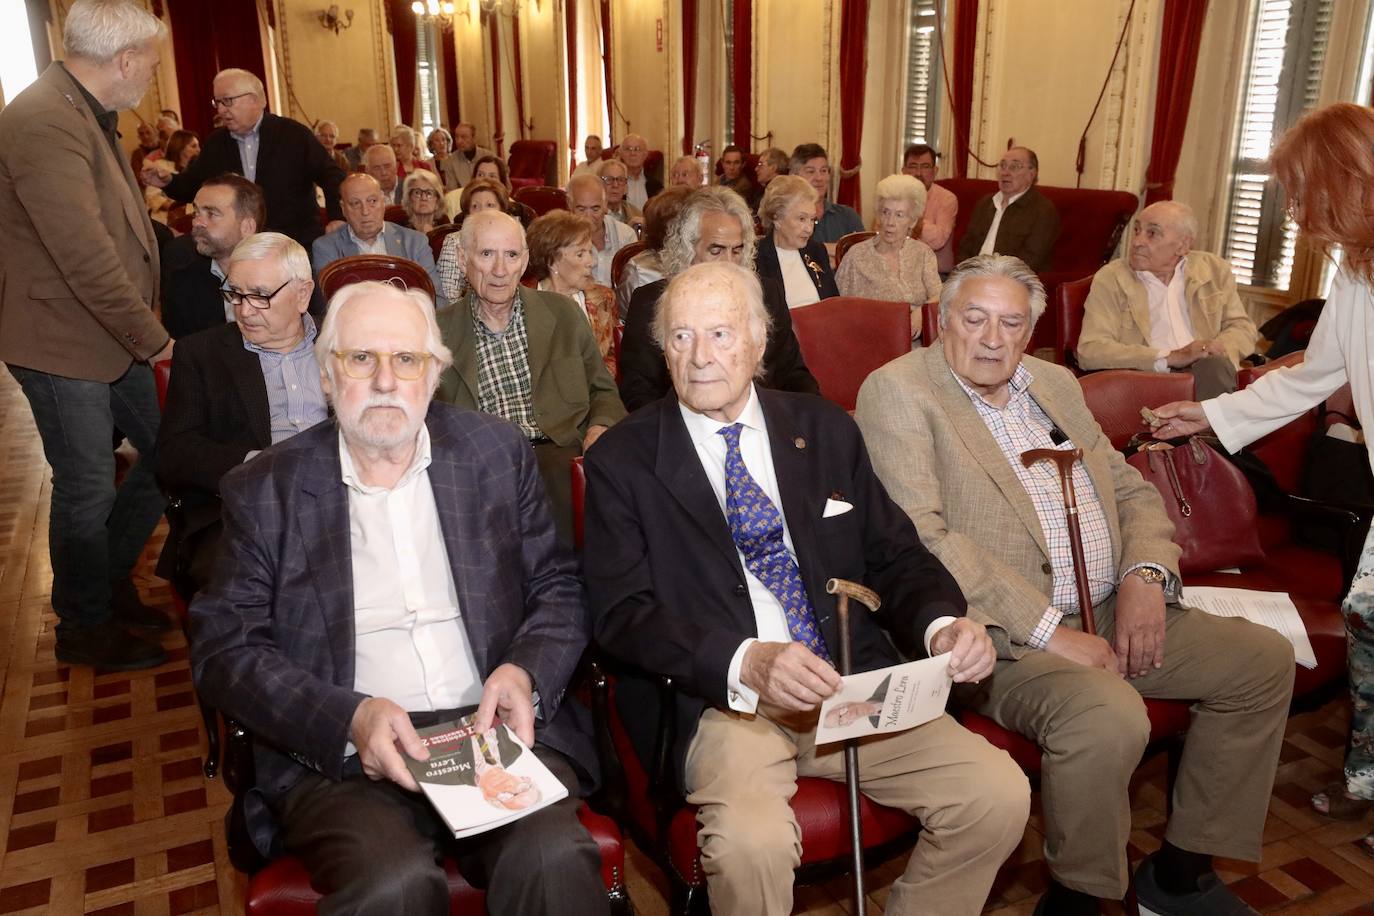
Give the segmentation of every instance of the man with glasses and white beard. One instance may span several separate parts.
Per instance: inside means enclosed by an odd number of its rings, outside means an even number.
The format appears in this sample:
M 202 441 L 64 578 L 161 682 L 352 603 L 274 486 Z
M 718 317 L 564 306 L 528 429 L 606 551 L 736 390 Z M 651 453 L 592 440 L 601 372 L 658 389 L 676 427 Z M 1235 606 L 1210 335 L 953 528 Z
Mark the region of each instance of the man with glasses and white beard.
M 179 512 L 171 514 L 171 529 L 158 565 L 158 574 L 176 583 L 185 595 L 194 593 L 208 581 L 221 532 L 219 488 L 224 474 L 266 448 L 322 421 L 328 413 L 313 349 L 317 326 L 307 311 L 314 286 L 309 259 L 301 245 L 280 233 L 259 233 L 242 240 L 229 256 L 221 300 L 233 311 L 234 320 L 184 339 L 175 352 L 165 408 L 158 440 L 158 479 L 182 502 Z

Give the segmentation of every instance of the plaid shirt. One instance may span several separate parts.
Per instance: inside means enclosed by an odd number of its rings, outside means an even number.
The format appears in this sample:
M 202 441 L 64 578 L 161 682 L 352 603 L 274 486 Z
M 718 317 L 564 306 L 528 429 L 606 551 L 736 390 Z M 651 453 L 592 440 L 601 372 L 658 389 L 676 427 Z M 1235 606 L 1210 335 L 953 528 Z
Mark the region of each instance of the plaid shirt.
M 543 435 L 536 423 L 532 401 L 532 385 L 528 359 L 528 342 L 521 299 L 518 292 L 509 324 L 501 334 L 493 331 L 479 319 L 475 297 L 469 298 L 474 331 L 475 350 L 478 364 L 478 406 L 481 411 L 501 417 L 516 425 L 529 440 L 541 439 Z
M 989 404 L 955 375 L 1008 461 L 1034 505 L 1048 547 L 1054 582 L 1050 607 L 1027 641 L 1031 647 L 1043 649 L 1064 615 L 1078 613 L 1078 602 L 1062 488 L 1056 468 L 1046 460 L 1025 468 L 1019 455 L 1026 450 L 1044 448 L 1073 449 L 1073 443 L 1055 444 L 1050 434 L 1055 425 L 1029 393 L 1032 374 L 1021 364 L 1009 382 L 1010 398 L 1004 409 Z M 1074 464 L 1073 483 L 1078 508 L 1085 564 L 1093 603 L 1098 604 L 1113 592 L 1116 584 L 1110 528 L 1094 485 L 1081 459 Z

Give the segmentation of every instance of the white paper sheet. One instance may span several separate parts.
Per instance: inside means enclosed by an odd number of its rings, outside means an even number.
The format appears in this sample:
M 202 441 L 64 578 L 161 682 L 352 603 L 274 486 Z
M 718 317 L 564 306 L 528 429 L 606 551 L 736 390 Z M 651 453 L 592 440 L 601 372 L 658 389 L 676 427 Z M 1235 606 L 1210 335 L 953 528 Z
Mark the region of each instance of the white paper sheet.
M 844 677 L 842 690 L 822 703 L 817 729 L 816 746 L 846 739 L 904 731 L 932 720 L 944 712 L 952 682 L 948 671 L 950 652 L 935 657 Z
M 1185 586 L 1182 603 L 1218 616 L 1240 617 L 1271 628 L 1285 636 L 1293 645 L 1297 663 L 1309 669 L 1317 667 L 1317 660 L 1304 624 L 1293 601 L 1286 593 L 1222 587 Z

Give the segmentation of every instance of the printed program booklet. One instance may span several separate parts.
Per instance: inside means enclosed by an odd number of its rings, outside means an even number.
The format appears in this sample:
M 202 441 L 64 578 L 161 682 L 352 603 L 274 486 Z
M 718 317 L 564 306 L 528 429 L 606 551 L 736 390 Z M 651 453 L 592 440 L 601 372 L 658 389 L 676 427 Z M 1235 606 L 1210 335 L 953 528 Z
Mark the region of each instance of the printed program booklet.
M 950 652 L 934 657 L 844 677 L 842 690 L 822 703 L 814 744 L 820 745 L 842 740 L 899 732 L 918 726 L 934 719 L 944 712 L 952 683 L 949 671 Z
M 513 821 L 567 797 L 567 789 L 506 725 L 499 723 L 482 733 L 473 725 L 475 714 L 417 731 L 432 755 L 426 761 L 405 758 L 419 785 L 457 838 L 475 835 Z

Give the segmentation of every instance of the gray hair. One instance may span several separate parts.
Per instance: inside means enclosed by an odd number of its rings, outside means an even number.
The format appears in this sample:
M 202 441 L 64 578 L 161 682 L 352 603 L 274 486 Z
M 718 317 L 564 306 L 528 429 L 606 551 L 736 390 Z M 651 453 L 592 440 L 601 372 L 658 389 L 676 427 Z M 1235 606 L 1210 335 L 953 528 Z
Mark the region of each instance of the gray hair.
M 717 261 L 691 266 L 671 279 L 656 303 L 654 317 L 650 329 L 652 338 L 661 350 L 665 350 L 670 330 L 670 312 L 679 299 L 688 299 L 701 290 L 713 288 L 718 290 L 723 289 L 743 299 L 746 306 L 750 332 L 755 342 L 766 343 L 773 324 L 772 319 L 763 300 L 762 288 L 757 275 L 750 269 L 727 262 Z M 755 377 L 762 377 L 765 371 L 764 360 L 760 359 L 754 373 Z
M 923 183 L 915 177 L 900 173 L 888 176 L 877 183 L 874 193 L 876 210 L 883 200 L 904 201 L 910 205 L 912 222 L 920 219 L 926 207 L 927 193 Z
M 241 262 L 274 260 L 281 264 L 291 280 L 313 280 L 310 258 L 304 247 L 290 237 L 278 232 L 260 232 L 243 238 L 233 249 L 228 262 L 230 266 Z
M 237 80 L 242 80 L 248 82 L 256 96 L 263 101 L 267 99 L 264 85 L 261 79 L 250 71 L 239 68 L 230 68 L 221 71 L 214 76 L 215 81 L 228 77 Z
M 1162 222 L 1168 223 L 1191 240 L 1195 240 L 1198 233 L 1198 222 L 1191 207 L 1187 204 L 1176 200 L 1158 201 L 1141 211 L 1140 216 L 1144 215 L 1145 210 L 1158 208 L 1169 214 Z
M 397 124 L 391 128 L 389 139 L 404 135 L 408 138 L 413 146 L 418 146 L 416 132 L 406 124 Z
M 693 265 L 696 245 L 699 241 L 702 217 L 709 212 L 726 214 L 738 220 L 744 242 L 743 267 L 753 269 L 756 243 L 752 214 L 742 197 L 730 188 L 722 186 L 709 186 L 693 190 L 686 198 L 680 211 L 669 227 L 660 257 L 665 276 L 671 277 L 683 272 Z
M 335 132 L 337 133 L 339 129 L 338 124 L 331 120 L 321 120 L 316 123 L 314 130 L 317 132 L 327 126 L 334 128 Z
M 494 209 L 476 212 L 465 218 L 459 231 L 459 244 L 466 258 L 473 254 L 479 234 L 493 224 L 505 223 L 519 230 L 522 248 L 527 248 L 525 230 L 518 220 L 499 210 Z
M 63 42 L 66 54 L 99 63 L 108 63 L 123 51 L 141 46 L 151 41 L 164 39 L 168 31 L 166 25 L 139 5 L 128 0 L 75 0 L 64 21 Z
M 583 173 L 570 177 L 565 192 L 567 207 L 571 210 L 575 208 L 574 193 L 576 189 L 583 186 L 596 188 L 605 203 L 606 197 L 605 188 L 598 175 Z
M 402 205 L 409 217 L 413 216 L 412 207 L 409 195 L 412 187 L 418 184 L 423 184 L 436 193 L 439 206 L 442 207 L 444 194 L 443 188 L 439 179 L 433 172 L 423 169 L 417 169 L 406 176 L 403 184 L 402 199 Z
M 347 307 L 353 301 L 369 295 L 385 296 L 400 302 L 411 304 L 420 310 L 426 323 L 426 349 L 432 356 L 431 398 L 437 389 L 442 372 L 452 365 L 452 353 L 444 343 L 436 319 L 434 303 L 430 296 L 420 289 L 404 289 L 387 282 L 377 281 L 364 281 L 343 286 L 329 301 L 325 319 L 318 333 L 314 350 L 321 375 L 332 387 L 335 381 L 333 353 L 337 347 L 339 327 Z
M 374 150 L 377 151 L 376 155 L 389 156 L 395 163 L 396 159 L 395 151 L 386 143 L 375 143 L 367 147 L 363 154 L 363 161 L 364 165 L 371 164 L 369 160 L 374 154 Z
M 759 220 L 764 229 L 770 230 L 787 209 L 800 200 L 807 200 L 813 207 L 820 197 L 807 180 L 796 175 L 779 175 L 768 183 L 758 209 Z
M 599 177 L 605 177 L 607 170 L 611 168 L 617 169 L 624 173 L 624 177 L 628 177 L 628 167 L 620 160 L 616 158 L 600 160 L 592 167 L 593 173 Z
M 974 256 L 959 263 L 944 282 L 939 302 L 939 323 L 941 328 L 945 327 L 954 303 L 959 296 L 963 284 L 970 279 L 991 278 L 1005 278 L 1017 283 L 1027 290 L 1029 298 L 1031 328 L 1036 324 L 1046 308 L 1046 296 L 1043 284 L 1034 271 L 1021 259 L 1008 255 L 989 254 Z

